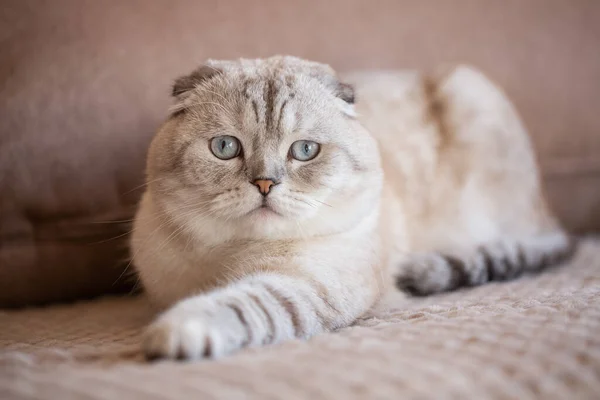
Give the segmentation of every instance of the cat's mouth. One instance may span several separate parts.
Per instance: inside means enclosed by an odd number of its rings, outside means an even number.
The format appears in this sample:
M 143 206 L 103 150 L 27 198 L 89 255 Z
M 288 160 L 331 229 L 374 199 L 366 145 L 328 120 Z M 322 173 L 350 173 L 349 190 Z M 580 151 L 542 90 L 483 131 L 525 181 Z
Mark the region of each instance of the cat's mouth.
M 263 199 L 262 203 L 257 207 L 249 213 L 249 214 L 261 216 L 283 216 L 282 214 L 277 211 L 271 206 L 267 200 L 268 199 Z

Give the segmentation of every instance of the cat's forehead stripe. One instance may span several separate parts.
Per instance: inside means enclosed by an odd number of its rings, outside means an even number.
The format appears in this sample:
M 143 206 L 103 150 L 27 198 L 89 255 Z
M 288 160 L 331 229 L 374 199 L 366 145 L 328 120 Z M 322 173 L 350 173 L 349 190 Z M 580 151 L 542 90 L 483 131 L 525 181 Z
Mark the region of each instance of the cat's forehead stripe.
M 255 119 L 257 124 L 260 123 L 259 111 L 259 107 L 257 101 L 252 97 L 251 92 L 251 87 L 256 83 L 255 79 L 250 78 L 244 75 L 243 80 L 243 87 L 242 92 L 246 100 L 250 102 L 252 107 Z
M 247 102 L 250 104 L 254 118 L 257 124 L 262 124 L 264 128 L 265 137 L 256 139 L 261 140 L 267 139 L 276 140 L 281 138 L 283 132 L 286 128 L 285 123 L 285 113 L 289 111 L 291 100 L 295 99 L 295 94 L 293 90 L 295 79 L 292 75 L 285 75 L 276 74 L 262 79 L 254 77 L 244 77 L 242 93 Z M 298 117 L 296 112 L 295 117 L 296 121 Z
M 263 99 L 265 103 L 265 123 L 267 132 L 273 131 L 273 124 L 275 108 L 275 103 L 277 92 L 276 84 L 273 79 L 268 79 L 264 87 L 263 95 Z
M 276 129 L 279 132 L 281 132 L 283 128 L 282 125 L 282 120 L 284 115 L 285 107 L 287 106 L 288 102 L 288 98 L 286 98 L 283 102 L 280 108 L 277 124 Z

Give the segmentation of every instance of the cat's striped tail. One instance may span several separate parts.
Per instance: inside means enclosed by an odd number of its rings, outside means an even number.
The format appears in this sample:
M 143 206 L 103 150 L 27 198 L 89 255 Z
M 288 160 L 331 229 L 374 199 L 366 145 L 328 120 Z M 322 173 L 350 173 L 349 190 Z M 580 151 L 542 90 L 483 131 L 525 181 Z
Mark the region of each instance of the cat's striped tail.
M 482 245 L 467 254 L 423 253 L 409 255 L 400 267 L 396 280 L 396 284 L 399 289 L 414 295 L 422 296 L 457 289 L 461 287 L 481 285 L 493 281 L 499 281 L 513 279 L 524 273 L 541 271 L 546 268 L 568 260 L 574 252 L 576 247 L 575 240 L 562 232 L 556 232 L 513 241 L 503 241 Z

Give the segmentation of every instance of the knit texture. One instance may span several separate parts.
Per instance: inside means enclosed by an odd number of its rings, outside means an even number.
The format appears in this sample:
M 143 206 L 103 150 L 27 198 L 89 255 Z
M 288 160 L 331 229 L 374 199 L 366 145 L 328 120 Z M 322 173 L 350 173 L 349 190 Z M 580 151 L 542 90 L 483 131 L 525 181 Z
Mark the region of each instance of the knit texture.
M 495 284 L 422 299 L 398 297 L 353 326 L 334 333 L 320 335 L 308 341 L 295 341 L 260 349 L 249 349 L 219 361 L 190 363 L 166 362 L 145 363 L 139 351 L 140 334 L 154 314 L 143 297 L 111 298 L 45 308 L 0 312 L 0 399 L 177 399 L 190 398 L 213 399 L 372 399 L 376 398 L 577 399 L 597 399 L 600 394 L 600 239 L 585 239 L 572 262 L 537 276 L 526 276 L 512 282 Z

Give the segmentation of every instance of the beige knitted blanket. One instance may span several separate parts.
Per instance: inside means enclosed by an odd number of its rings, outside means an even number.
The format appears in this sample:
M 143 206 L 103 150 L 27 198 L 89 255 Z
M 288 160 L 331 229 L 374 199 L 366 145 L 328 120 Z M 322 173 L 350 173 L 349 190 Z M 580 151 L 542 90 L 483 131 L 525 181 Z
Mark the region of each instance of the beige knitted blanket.
M 394 299 L 388 309 L 337 333 L 321 335 L 307 342 L 297 341 L 262 349 L 248 350 L 218 362 L 182 363 L 167 362 L 145 363 L 138 352 L 139 334 L 153 314 L 143 298 L 111 298 L 39 309 L 0 312 L 0 399 L 225 399 L 399 399 L 403 398 L 544 399 L 600 399 L 600 240 L 587 239 L 580 248 L 575 259 L 569 264 L 537 276 L 424 299 Z

